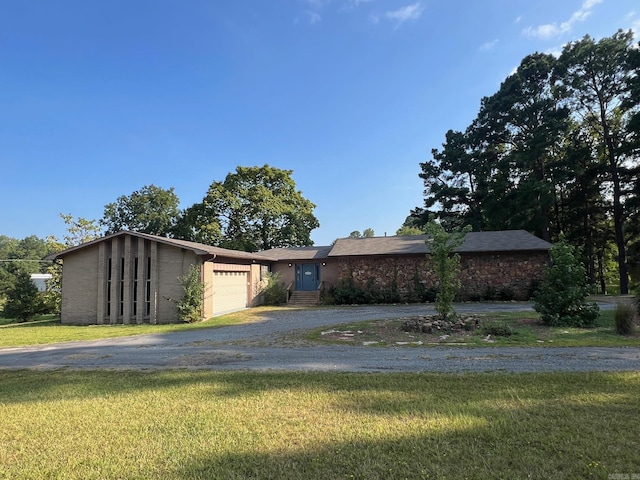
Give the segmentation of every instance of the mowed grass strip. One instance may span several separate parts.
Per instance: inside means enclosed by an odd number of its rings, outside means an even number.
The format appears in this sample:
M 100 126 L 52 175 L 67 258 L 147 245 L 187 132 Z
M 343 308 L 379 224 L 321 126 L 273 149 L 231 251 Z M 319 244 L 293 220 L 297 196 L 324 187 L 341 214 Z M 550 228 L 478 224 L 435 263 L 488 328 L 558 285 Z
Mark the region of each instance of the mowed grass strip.
M 148 334 L 159 334 L 178 331 L 220 327 L 260 321 L 265 313 L 279 307 L 259 307 L 213 318 L 203 322 L 193 323 L 164 324 L 152 325 L 148 324 L 112 325 L 89 325 L 83 326 L 61 325 L 58 317 L 48 316 L 42 321 L 19 323 L 10 323 L 5 319 L 3 324 L 0 318 L 0 348 L 48 344 L 64 342 L 100 339 Z
M 403 374 L 239 373 L 168 371 L 144 373 L 138 372 L 0 371 L 0 478 L 23 479 L 193 479 L 298 478 L 313 479 L 492 478 L 525 479 L 606 478 L 610 475 L 640 473 L 640 395 L 640 373 L 510 374 Z

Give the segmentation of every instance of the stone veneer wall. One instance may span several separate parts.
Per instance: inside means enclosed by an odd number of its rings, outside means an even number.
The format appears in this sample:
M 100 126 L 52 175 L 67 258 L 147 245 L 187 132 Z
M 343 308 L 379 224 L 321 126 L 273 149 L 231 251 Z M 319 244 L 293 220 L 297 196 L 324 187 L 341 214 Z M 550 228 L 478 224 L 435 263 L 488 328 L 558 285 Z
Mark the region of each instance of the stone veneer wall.
M 510 289 L 517 300 L 529 299 L 534 285 L 542 279 L 548 259 L 548 252 L 526 252 L 520 253 L 468 254 L 461 255 L 461 276 L 462 286 L 458 300 L 467 300 L 484 295 L 491 289 L 498 295 L 502 289 Z M 409 256 L 351 257 L 338 260 L 338 280 L 346 280 L 351 276 L 356 286 L 365 289 L 373 282 L 378 288 L 391 288 L 395 280 L 400 296 L 406 296 L 414 287 L 416 279 L 426 288 L 436 287 L 437 279 L 431 270 L 427 256 L 423 255 Z

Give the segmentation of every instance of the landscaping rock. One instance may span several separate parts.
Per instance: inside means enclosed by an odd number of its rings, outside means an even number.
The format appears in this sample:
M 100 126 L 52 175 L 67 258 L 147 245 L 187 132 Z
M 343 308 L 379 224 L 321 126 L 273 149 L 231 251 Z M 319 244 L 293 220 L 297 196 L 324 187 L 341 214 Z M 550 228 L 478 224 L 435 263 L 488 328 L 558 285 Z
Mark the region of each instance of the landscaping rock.
M 434 334 L 432 333 L 444 334 L 456 331 L 472 331 L 480 328 L 480 318 L 474 315 L 455 316 L 450 320 L 443 320 L 437 316 L 422 316 L 407 318 L 402 321 L 401 329 L 406 332 L 412 332 Z

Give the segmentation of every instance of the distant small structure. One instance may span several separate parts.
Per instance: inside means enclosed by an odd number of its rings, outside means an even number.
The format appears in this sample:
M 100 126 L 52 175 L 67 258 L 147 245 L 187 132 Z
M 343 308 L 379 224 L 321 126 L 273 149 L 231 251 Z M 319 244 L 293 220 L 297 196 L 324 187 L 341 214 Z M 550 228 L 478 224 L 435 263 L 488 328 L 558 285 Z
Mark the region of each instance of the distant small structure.
M 30 278 L 37 288 L 39 292 L 43 292 L 46 291 L 46 281 L 51 279 L 52 278 L 52 274 L 46 274 L 48 273 L 43 274 L 40 273 L 36 274 L 31 274 Z

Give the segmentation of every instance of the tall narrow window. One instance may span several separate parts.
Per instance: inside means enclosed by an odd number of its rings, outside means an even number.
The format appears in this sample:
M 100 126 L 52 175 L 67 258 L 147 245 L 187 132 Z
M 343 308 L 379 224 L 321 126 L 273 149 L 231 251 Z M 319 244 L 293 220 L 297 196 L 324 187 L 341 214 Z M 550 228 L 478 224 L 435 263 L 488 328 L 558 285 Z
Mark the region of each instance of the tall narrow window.
M 112 273 L 111 275 L 112 260 L 110 257 L 108 260 L 107 270 L 106 301 L 106 315 L 108 318 L 111 314 L 111 287 Z
M 119 315 L 121 318 L 124 314 L 124 299 L 125 277 L 125 259 L 121 258 L 120 266 L 120 270 L 119 299 Z
M 135 257 L 134 260 L 133 276 L 132 295 L 133 301 L 132 310 L 132 314 L 134 317 L 137 315 L 138 299 L 138 291 L 137 293 L 138 285 L 138 263 L 139 265 L 138 257 Z
M 145 315 L 150 317 L 151 311 L 151 257 L 147 257 L 147 267 L 145 273 L 146 278 L 145 279 Z

